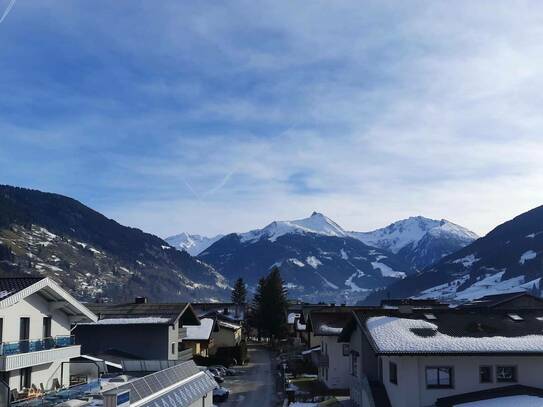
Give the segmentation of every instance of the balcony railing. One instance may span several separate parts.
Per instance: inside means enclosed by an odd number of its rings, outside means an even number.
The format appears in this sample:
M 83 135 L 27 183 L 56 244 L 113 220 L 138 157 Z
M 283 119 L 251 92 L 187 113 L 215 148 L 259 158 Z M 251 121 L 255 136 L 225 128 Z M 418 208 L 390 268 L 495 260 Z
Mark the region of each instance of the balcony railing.
M 57 337 L 32 340 L 23 340 L 11 342 L 6 342 L 0 343 L 0 356 L 8 356 L 26 353 L 46 350 L 65 347 L 75 345 L 75 341 L 74 336 L 55 336 Z

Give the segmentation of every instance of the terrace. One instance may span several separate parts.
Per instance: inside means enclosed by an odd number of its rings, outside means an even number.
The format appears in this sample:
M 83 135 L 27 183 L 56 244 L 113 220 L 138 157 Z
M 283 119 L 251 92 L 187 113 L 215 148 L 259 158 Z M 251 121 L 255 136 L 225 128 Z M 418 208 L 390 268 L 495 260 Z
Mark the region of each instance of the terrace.
M 4 342 L 0 344 L 0 371 L 7 371 L 43 363 L 49 363 L 61 359 L 69 359 L 80 355 L 80 346 L 75 344 L 74 336 L 58 336 L 50 338 L 27 340 L 23 340 L 11 342 Z

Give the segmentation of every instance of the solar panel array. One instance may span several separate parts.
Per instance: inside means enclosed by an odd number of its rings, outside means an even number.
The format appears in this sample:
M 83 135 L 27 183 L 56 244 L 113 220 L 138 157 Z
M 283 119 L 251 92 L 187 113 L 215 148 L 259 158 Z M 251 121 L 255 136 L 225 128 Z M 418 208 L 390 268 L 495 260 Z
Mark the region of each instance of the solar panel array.
M 169 392 L 149 402 L 143 404 L 138 407 L 187 407 L 205 395 L 216 387 L 217 385 L 212 377 L 205 373 L 203 373 L 194 379 L 189 381 Z
M 133 403 L 146 398 L 160 391 L 181 381 L 189 378 L 200 372 L 198 368 L 193 361 L 188 361 L 172 367 L 156 372 L 123 385 L 115 389 L 130 390 L 130 402 Z

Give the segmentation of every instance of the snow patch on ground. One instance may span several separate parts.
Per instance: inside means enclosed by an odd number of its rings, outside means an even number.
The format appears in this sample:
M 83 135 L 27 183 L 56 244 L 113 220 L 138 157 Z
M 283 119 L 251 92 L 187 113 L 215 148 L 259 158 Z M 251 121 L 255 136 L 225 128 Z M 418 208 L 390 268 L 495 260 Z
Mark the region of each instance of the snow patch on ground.
M 306 261 L 308 265 L 316 269 L 318 267 L 322 265 L 322 262 L 319 260 L 314 256 L 310 256 L 306 258 Z
M 536 252 L 532 250 L 528 250 L 522 254 L 519 260 L 519 264 L 524 265 L 527 261 L 535 259 L 537 257 L 537 253 Z
M 338 289 L 338 286 L 337 286 L 328 280 L 320 273 L 315 271 L 315 272 L 323 281 L 327 286 L 334 289 Z
M 345 282 L 346 286 L 350 287 L 350 291 L 357 292 L 369 291 L 366 289 L 364 289 L 360 287 L 355 283 L 352 280 L 355 278 L 359 278 L 364 277 L 365 273 L 359 270 L 358 270 L 350 276 Z
M 299 267 L 305 267 L 305 264 L 299 260 L 295 258 L 289 258 L 288 261 Z
M 462 258 L 454 260 L 452 263 L 458 264 L 462 264 L 464 268 L 469 268 L 475 263 L 481 259 L 476 257 L 473 253 Z
M 401 278 L 401 279 L 405 278 L 406 274 L 403 272 L 399 272 L 392 269 L 392 268 L 385 264 L 380 262 L 371 262 L 372 266 L 375 270 L 379 270 L 380 271 L 382 276 L 385 277 Z

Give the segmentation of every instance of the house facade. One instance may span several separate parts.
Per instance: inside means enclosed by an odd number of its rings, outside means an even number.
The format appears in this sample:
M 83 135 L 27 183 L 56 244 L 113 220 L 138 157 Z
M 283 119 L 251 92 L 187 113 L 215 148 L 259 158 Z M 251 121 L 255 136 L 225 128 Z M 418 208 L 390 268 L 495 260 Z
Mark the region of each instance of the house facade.
M 218 332 L 219 328 L 217 321 L 213 318 L 201 318 L 199 326 L 187 326 L 187 330 L 185 338 L 181 342 L 182 349 L 191 349 L 193 354 L 194 355 L 205 356 L 209 356 L 213 354 L 215 349 L 215 344 L 212 336 L 213 332 Z
M 183 348 L 180 344 L 186 336 L 187 325 L 200 325 L 200 322 L 189 303 L 167 304 L 152 304 L 138 298 L 134 303 L 116 304 L 86 304 L 98 317 L 98 321 L 89 323 L 78 324 L 74 330 L 77 342 L 81 344 L 84 353 L 96 355 L 109 352 L 113 350 L 120 350 L 136 359 L 157 360 L 177 360 L 186 356 L 179 350 Z
M 508 389 L 521 387 L 543 389 L 543 377 L 537 373 L 543 364 L 543 311 L 532 310 L 520 311 L 514 313 L 488 309 L 484 312 L 469 312 L 458 310 L 414 311 L 405 315 L 396 311 L 354 312 L 351 320 L 341 334 L 340 339 L 350 344 L 350 392 L 352 401 L 358 406 L 375 405 L 409 407 L 442 405 L 447 398 L 473 394 L 505 393 Z
M 80 355 L 80 346 L 76 344 L 70 330 L 73 323 L 97 321 L 97 317 L 88 309 L 76 300 L 51 279 L 38 277 L 18 277 L 0 278 L 0 378 L 5 386 L 8 386 L 14 398 L 13 390 L 20 393 L 32 387 L 50 389 L 56 385 L 68 385 L 70 374 L 70 359 Z
M 223 348 L 235 347 L 241 344 L 242 338 L 242 329 L 241 325 L 229 322 L 218 320 L 217 322 L 218 326 L 217 330 L 212 332 L 211 336 L 214 345 L 214 349 Z
M 307 328 L 313 335 L 314 344 L 320 345 L 320 352 L 315 352 L 316 364 L 318 368 L 318 378 L 328 389 L 346 389 L 350 387 L 349 375 L 350 349 L 348 343 L 340 343 L 338 340 L 340 334 L 351 318 L 351 313 L 344 311 L 328 311 L 313 311 L 309 313 Z

